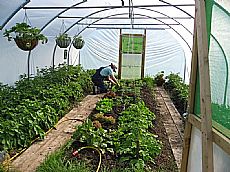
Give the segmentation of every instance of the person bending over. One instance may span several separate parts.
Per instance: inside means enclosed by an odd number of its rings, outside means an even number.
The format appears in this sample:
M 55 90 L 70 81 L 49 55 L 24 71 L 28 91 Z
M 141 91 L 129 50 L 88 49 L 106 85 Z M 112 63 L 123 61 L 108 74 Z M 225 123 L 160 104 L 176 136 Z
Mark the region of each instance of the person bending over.
M 110 82 L 115 85 L 117 84 L 119 87 L 119 84 L 116 78 L 114 77 L 113 72 L 116 72 L 117 67 L 112 63 L 109 66 L 101 67 L 100 68 L 96 70 L 96 72 L 92 77 L 92 81 L 94 84 L 96 86 L 100 88 L 100 93 L 105 93 L 107 92 L 107 88 L 104 82 L 105 78 L 106 79 Z

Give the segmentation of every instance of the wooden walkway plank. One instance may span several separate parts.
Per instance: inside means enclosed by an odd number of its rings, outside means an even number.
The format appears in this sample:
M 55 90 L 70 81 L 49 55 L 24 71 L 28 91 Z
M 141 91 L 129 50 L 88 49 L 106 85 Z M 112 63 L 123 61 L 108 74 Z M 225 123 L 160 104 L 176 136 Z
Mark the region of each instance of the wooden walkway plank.
M 155 91 L 157 92 L 157 96 L 156 98 L 157 104 L 159 108 L 165 110 L 160 112 L 164 118 L 163 122 L 171 147 L 178 169 L 180 170 L 182 156 L 183 142 L 183 123 L 181 117 L 181 116 L 175 107 L 166 91 L 163 88 L 157 87 Z

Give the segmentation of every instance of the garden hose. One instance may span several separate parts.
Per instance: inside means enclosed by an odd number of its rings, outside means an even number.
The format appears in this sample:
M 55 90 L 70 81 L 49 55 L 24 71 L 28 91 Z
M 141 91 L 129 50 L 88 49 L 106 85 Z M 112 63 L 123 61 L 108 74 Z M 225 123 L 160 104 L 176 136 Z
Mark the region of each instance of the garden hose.
M 24 152 L 27 148 L 22 149 L 20 152 L 19 152 L 9 159 L 9 163 L 10 162 Z
M 87 148 L 92 149 L 93 149 L 97 151 L 99 155 L 99 162 L 96 172 L 100 172 L 99 171 L 101 165 L 102 157 L 101 153 L 98 148 L 91 146 L 84 146 L 86 147 L 82 147 L 77 150 L 73 152 L 73 156 L 77 156 L 80 151 L 84 149 L 89 149 Z

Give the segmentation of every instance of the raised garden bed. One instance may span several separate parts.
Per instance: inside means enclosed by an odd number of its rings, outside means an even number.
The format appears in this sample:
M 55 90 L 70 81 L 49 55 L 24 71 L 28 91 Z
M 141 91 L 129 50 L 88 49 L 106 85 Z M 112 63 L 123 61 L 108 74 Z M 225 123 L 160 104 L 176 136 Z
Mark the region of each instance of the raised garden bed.
M 121 81 L 122 88 L 113 87 L 111 92 L 107 93 L 100 102 L 96 104 L 96 107 L 84 124 L 78 127 L 71 140 L 59 151 L 46 160 L 36 171 L 47 171 L 52 172 L 69 170 L 69 168 L 81 168 L 81 171 L 101 171 L 105 172 L 114 171 L 134 171 L 138 172 L 145 171 L 177 171 L 180 165 L 181 155 L 181 150 L 183 129 L 180 129 L 183 125 L 181 118 L 167 94 L 162 88 L 157 88 L 157 92 L 153 91 L 154 81 L 152 78 L 146 78 L 143 80 L 127 80 Z M 38 142 L 38 145 L 44 145 L 43 149 L 37 148 L 35 152 L 32 145 L 27 151 L 27 158 L 21 158 L 23 155 L 18 158 L 18 165 L 17 169 L 22 170 L 18 167 L 23 167 L 23 172 L 34 170 L 45 157 L 48 153 L 63 145 L 66 139 L 58 139 L 61 143 L 55 148 L 52 146 L 55 139 L 48 141 L 46 139 L 42 142 Z M 58 138 L 70 138 L 71 133 L 75 130 L 67 128 L 64 124 L 60 129 L 67 133 L 66 137 L 58 131 Z M 84 73 L 79 75 L 85 79 L 77 82 L 81 85 L 85 85 L 88 78 Z M 22 82 L 18 88 L 23 88 L 29 84 L 34 84 L 29 80 L 28 82 Z M 21 96 L 27 96 L 30 89 L 28 89 L 25 95 L 23 92 Z M 40 93 L 33 96 L 37 101 Z M 40 154 L 42 158 L 36 158 L 36 153 Z M 38 84 L 35 91 L 41 90 Z M 76 110 L 76 117 L 80 114 Z M 35 158 L 28 158 L 31 154 Z M 56 168 L 62 165 L 63 169 Z M 68 82 L 73 79 L 66 78 Z M 57 81 L 62 83 L 63 79 Z M 20 165 L 20 159 L 23 160 Z
M 90 116 L 88 120 L 81 126 L 79 126 L 72 139 L 63 149 L 56 154 L 60 158 L 61 164 L 69 163 L 66 168 L 77 166 L 85 166 L 85 171 L 96 171 L 99 167 L 101 171 L 139 171 L 178 171 L 178 170 L 164 126 L 162 119 L 154 102 L 154 96 L 151 88 L 143 89 L 137 86 L 149 86 L 145 81 L 144 85 L 141 80 L 129 83 L 124 83 L 122 89 L 117 90 L 117 94 L 111 93 L 107 94 L 104 99 L 97 104 L 96 109 Z M 45 171 L 48 163 L 50 163 L 49 168 L 55 171 L 55 167 L 51 165 L 53 160 L 47 159 L 37 171 Z M 153 112 L 152 112 L 146 107 L 141 99 L 139 99 L 140 95 L 147 105 Z M 156 120 L 154 113 L 156 113 Z M 53 155 L 55 160 L 55 154 Z

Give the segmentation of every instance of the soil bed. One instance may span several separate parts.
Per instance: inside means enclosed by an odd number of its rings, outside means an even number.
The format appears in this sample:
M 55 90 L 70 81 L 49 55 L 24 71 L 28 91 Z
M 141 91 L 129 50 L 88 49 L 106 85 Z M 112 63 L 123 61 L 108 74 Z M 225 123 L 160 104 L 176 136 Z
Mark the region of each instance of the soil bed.
M 151 111 L 155 113 L 156 117 L 156 118 L 153 122 L 154 126 L 155 127 L 150 130 L 155 134 L 158 135 L 159 140 L 161 141 L 163 146 L 160 155 L 156 157 L 154 166 L 154 170 L 159 171 L 161 170 L 167 172 L 174 172 L 178 171 L 178 169 L 175 160 L 168 138 L 163 122 L 165 117 L 161 114 L 163 113 L 159 113 L 161 110 L 160 106 L 158 106 L 153 94 L 152 95 L 152 91 L 146 88 L 143 88 L 141 91 L 141 97 L 144 101 L 146 105 Z
M 153 121 L 154 127 L 154 128 L 149 129 L 151 133 L 157 134 L 159 139 L 162 143 L 162 149 L 160 155 L 155 158 L 155 164 L 151 163 L 150 162 L 147 166 L 150 171 L 156 172 L 160 171 L 167 172 L 177 172 L 178 170 L 172 150 L 170 145 L 166 131 L 164 127 L 164 123 L 162 122 L 166 119 L 165 118 L 160 111 L 166 109 L 161 109 L 158 105 L 152 91 L 148 88 L 143 88 L 141 91 L 141 97 L 142 99 L 145 103 L 148 108 L 156 115 L 156 119 Z M 97 151 L 90 149 L 85 149 L 80 151 L 78 157 L 74 157 L 73 158 L 72 153 L 80 147 L 85 146 L 88 144 L 81 143 L 78 141 L 74 141 L 70 147 L 71 148 L 66 151 L 66 155 L 67 159 L 76 160 L 82 160 L 89 166 L 93 169 L 97 169 L 97 168 L 99 161 L 99 156 L 97 152 Z M 115 168 L 124 169 L 124 168 L 129 165 L 125 163 L 119 163 L 115 160 L 117 160 L 117 156 L 107 152 L 105 152 L 102 156 L 102 161 L 101 166 L 102 168 L 111 169 Z M 109 114 L 106 115 L 108 116 L 112 116 L 116 119 L 119 117 L 113 107 L 113 111 Z M 93 117 L 97 112 L 98 111 L 94 111 L 89 117 L 91 120 Z M 116 123 L 115 125 L 111 127 L 111 126 L 108 128 L 116 128 Z M 106 125 L 102 127 L 108 129 Z

